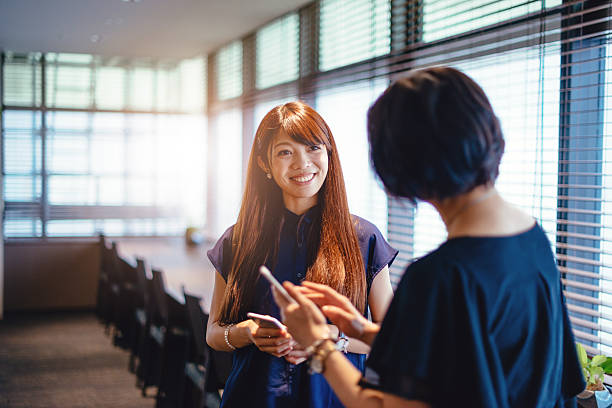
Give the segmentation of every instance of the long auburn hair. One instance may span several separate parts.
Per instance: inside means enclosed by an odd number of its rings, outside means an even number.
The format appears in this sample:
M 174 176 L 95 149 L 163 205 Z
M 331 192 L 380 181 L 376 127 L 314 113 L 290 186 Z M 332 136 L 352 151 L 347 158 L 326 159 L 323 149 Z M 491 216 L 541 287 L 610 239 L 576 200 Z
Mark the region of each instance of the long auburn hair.
M 328 174 L 318 193 L 318 200 L 320 220 L 312 224 L 319 226 L 312 241 L 315 248 L 307 267 L 306 280 L 326 284 L 348 297 L 360 311 L 364 312 L 366 301 L 366 286 L 363 262 L 353 222 L 349 212 L 344 181 L 335 143 L 330 129 L 321 116 L 307 104 L 297 101 L 277 106 L 266 114 L 256 132 L 248 163 L 246 182 L 239 214 L 232 235 L 232 258 L 223 301 L 219 315 L 219 323 L 223 325 L 245 320 L 255 301 L 256 282 L 259 278 L 258 266 L 276 260 L 284 205 L 281 191 L 276 182 L 267 178 L 265 172 L 257 165 L 258 158 L 270 169 L 271 146 L 276 136 L 282 132 L 297 142 L 307 145 L 325 144 L 328 155 Z

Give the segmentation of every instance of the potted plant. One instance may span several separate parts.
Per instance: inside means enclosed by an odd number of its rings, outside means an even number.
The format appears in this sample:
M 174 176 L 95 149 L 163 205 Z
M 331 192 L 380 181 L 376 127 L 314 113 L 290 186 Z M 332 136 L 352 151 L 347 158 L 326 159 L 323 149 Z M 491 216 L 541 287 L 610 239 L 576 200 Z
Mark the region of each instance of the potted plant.
M 607 408 L 612 406 L 612 396 L 603 383 L 604 379 L 604 374 L 608 374 L 612 373 L 612 358 L 601 355 L 596 355 L 591 358 L 589 358 L 584 348 L 580 343 L 576 343 L 577 352 L 587 386 L 585 390 L 577 396 L 580 399 L 586 399 L 595 398 L 598 408 Z

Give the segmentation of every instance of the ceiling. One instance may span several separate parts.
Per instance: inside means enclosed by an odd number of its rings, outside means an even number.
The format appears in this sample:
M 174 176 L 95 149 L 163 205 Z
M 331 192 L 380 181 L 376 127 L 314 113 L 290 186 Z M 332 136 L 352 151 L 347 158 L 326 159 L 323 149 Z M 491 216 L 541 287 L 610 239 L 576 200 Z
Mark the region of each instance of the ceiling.
M 62 52 L 95 54 L 107 56 L 125 56 L 187 58 L 208 53 L 225 44 L 250 32 L 275 18 L 309 3 L 312 0 L 0 0 L 0 50 L 20 52 Z

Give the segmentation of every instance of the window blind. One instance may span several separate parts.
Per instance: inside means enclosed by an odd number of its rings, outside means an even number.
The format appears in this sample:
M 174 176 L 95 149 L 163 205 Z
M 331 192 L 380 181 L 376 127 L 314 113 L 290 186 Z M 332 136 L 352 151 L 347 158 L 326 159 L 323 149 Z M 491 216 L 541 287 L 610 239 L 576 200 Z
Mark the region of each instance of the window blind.
M 10 62 L 12 69 L 4 69 L 3 84 L 10 82 L 15 78 L 30 78 L 27 88 L 24 79 L 19 87 L 4 88 L 2 141 L 5 157 L 3 164 L 5 209 L 5 237 L 90 236 L 102 231 L 109 235 L 162 235 L 182 233 L 186 225 L 202 225 L 204 221 L 205 174 L 204 169 L 206 122 L 204 116 L 204 60 L 200 58 L 175 62 L 132 61 L 123 59 L 105 59 L 90 55 L 49 53 L 42 56 L 37 55 L 5 56 L 5 68 Z M 178 103 L 171 106 L 161 104 L 154 95 L 175 95 Z M 196 97 L 182 82 L 203 86 Z M 148 88 L 143 91 L 147 99 L 133 97 L 139 87 Z M 166 83 L 157 82 L 158 77 L 166 77 Z M 31 96 L 44 94 L 45 98 Z
M 264 89 L 279 84 L 289 82 L 298 78 L 299 72 L 299 17 L 298 13 L 292 13 L 276 20 L 257 31 L 255 48 L 256 54 L 256 65 L 255 69 L 256 77 L 256 89 Z
M 320 0 L 319 5 L 319 70 L 325 71 L 358 62 L 370 58 L 386 54 L 390 51 L 390 0 Z
M 221 101 L 237 97 L 241 95 L 243 91 L 242 71 L 243 59 L 243 50 L 241 41 L 236 41 L 218 50 L 215 59 L 215 77 L 217 94 L 216 95 L 217 99 Z

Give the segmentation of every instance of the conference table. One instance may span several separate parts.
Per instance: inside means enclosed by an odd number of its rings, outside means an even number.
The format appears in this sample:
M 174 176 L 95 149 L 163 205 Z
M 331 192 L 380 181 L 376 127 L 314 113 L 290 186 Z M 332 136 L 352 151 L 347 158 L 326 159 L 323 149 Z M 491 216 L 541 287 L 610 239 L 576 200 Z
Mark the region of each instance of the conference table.
M 124 237 L 112 239 L 117 242 L 119 255 L 125 259 L 135 264 L 138 257 L 144 259 L 147 270 L 154 269 L 163 271 L 164 275 L 167 293 L 180 303 L 184 303 L 183 286 L 187 293 L 201 297 L 202 309 L 207 313 L 209 312 L 214 284 L 215 269 L 206 256 L 206 252 L 214 243 L 205 243 L 198 245 L 188 245 L 184 237 Z

